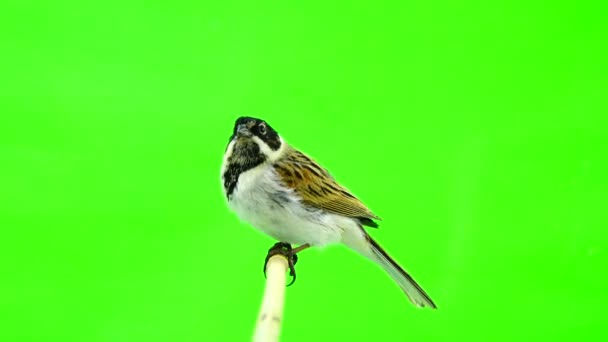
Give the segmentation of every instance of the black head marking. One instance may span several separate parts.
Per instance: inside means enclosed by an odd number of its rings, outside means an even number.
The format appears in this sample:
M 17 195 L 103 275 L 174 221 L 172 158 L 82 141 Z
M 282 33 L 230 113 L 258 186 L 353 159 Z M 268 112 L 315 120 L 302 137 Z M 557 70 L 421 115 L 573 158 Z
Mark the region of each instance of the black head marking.
M 228 156 L 226 169 L 223 175 L 224 188 L 228 199 L 237 186 L 239 177 L 242 173 L 251 169 L 267 161 L 267 157 L 262 151 L 259 145 L 251 137 L 257 137 L 270 147 L 273 151 L 277 151 L 281 145 L 281 141 L 277 132 L 263 120 L 250 117 L 241 117 L 236 120 L 230 142 L 234 144 L 231 154 Z
M 251 117 L 239 117 L 235 123 L 231 140 L 236 136 L 238 131 L 239 127 L 243 127 L 247 128 L 252 135 L 256 136 L 266 143 L 273 151 L 279 150 L 281 143 L 278 133 L 267 123 L 263 120 Z

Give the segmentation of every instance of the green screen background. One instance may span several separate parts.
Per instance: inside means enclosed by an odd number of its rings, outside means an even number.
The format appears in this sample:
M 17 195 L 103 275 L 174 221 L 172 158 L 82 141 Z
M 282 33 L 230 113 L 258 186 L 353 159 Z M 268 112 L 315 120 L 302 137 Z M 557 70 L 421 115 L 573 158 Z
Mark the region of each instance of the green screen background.
M 0 341 L 241 341 L 250 339 L 263 291 L 262 263 L 272 240 L 242 223 L 226 208 L 218 176 L 222 158 L 235 119 L 242 114 L 264 117 L 292 145 L 313 156 L 384 220 L 371 234 L 414 275 L 440 307 L 437 311 L 415 309 L 380 269 L 339 245 L 301 254 L 298 282 L 287 290 L 283 337 L 284 341 L 351 340 L 439 341 L 571 340 L 606 338 L 607 204 L 606 11 L 591 2 L 517 1 L 412 1 L 391 3 L 314 1 L 226 2 L 186 1 L 17 1 L 0 4 L 0 214 Z

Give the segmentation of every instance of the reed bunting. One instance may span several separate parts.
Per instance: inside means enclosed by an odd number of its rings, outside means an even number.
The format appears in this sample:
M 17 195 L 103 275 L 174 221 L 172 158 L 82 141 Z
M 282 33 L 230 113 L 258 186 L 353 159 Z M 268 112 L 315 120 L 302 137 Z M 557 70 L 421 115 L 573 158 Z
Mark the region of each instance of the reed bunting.
M 379 217 L 372 213 L 365 205 L 342 186 L 323 168 L 305 154 L 288 145 L 274 129 L 263 120 L 250 117 L 240 117 L 236 121 L 230 141 L 225 152 L 221 173 L 223 188 L 229 207 L 242 219 L 273 238 L 290 246 L 301 245 L 294 252 L 313 246 L 322 246 L 334 243 L 342 243 L 381 266 L 397 283 L 415 306 L 437 308 L 432 300 L 408 273 L 392 259 L 368 233 L 364 230 L 363 226 L 376 228 Z

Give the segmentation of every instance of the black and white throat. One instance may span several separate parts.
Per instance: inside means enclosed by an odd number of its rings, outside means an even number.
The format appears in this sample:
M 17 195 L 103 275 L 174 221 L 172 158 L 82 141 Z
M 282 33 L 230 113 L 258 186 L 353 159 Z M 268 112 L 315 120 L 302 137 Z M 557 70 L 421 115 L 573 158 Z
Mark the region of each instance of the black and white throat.
M 227 147 L 223 168 L 222 177 L 225 195 L 229 200 L 237 185 L 239 176 L 244 172 L 254 168 L 266 162 L 267 158 L 261 151 L 260 146 L 252 140 L 243 141 L 242 139 L 234 138 Z
M 222 167 L 222 180 L 225 194 L 229 201 L 237 186 L 240 175 L 245 172 L 268 162 L 272 162 L 279 158 L 284 147 L 284 143 L 276 131 L 269 126 L 265 121 L 259 119 L 248 117 L 242 117 L 236 120 L 232 136 L 226 150 Z

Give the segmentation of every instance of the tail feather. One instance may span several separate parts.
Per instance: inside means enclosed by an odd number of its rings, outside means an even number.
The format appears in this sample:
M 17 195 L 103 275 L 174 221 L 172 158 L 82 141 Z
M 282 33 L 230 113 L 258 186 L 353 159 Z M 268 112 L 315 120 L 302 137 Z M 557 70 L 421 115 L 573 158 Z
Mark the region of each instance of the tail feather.
M 378 262 L 398 284 L 406 294 L 412 303 L 419 307 L 429 307 L 433 309 L 437 308 L 433 301 L 428 295 L 412 277 L 388 255 L 380 245 L 368 235 L 366 234 L 375 258 Z

